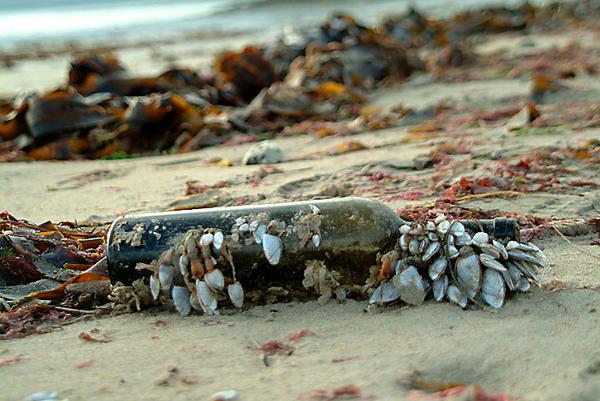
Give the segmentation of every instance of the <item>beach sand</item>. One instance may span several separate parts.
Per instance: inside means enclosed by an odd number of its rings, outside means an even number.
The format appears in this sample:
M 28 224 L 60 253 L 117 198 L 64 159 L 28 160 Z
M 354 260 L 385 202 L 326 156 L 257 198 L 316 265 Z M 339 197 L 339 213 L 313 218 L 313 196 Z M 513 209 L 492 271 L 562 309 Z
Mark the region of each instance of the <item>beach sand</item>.
M 423 379 L 450 382 L 476 383 L 491 391 L 503 391 L 526 401 L 595 400 L 600 390 L 600 335 L 600 295 L 597 290 L 580 289 L 585 286 L 599 288 L 600 270 L 597 263 L 575 251 L 562 240 L 553 239 L 542 242 L 551 261 L 543 283 L 562 279 L 570 289 L 555 292 L 539 289 L 509 300 L 501 311 L 495 313 L 479 310 L 464 311 L 447 303 L 428 302 L 418 307 L 390 308 L 378 314 L 364 313 L 364 302 L 331 303 L 322 306 L 315 302 L 265 305 L 223 316 L 218 324 L 208 318 L 197 316 L 185 318 L 169 312 L 150 311 L 77 323 L 48 334 L 3 342 L 0 346 L 0 356 L 19 354 L 22 360 L 15 365 L 2 367 L 1 381 L 5 400 L 21 400 L 32 392 L 46 390 L 58 391 L 70 400 L 203 400 L 216 391 L 235 389 L 243 400 L 296 400 L 318 389 L 330 390 L 351 383 L 380 400 L 402 400 L 406 390 L 402 384 L 415 368 L 423 373 Z M 288 342 L 286 335 L 306 329 L 316 333 L 291 343 L 296 348 L 291 356 L 277 355 L 269 358 L 270 366 L 266 367 L 252 345 L 272 340 Z M 97 329 L 109 339 L 109 343 L 85 343 L 78 339 L 78 333 Z M 166 385 L 157 384 L 168 376 L 168 370 L 173 367 L 179 370 Z M 591 251 L 588 238 L 580 238 L 575 243 Z M 75 366 L 90 359 L 91 365 L 81 368 Z
M 402 384 L 415 368 L 428 380 L 478 384 L 491 391 L 503 391 L 523 401 L 598 400 L 600 384 L 600 262 L 579 249 L 598 255 L 598 247 L 591 246 L 593 235 L 572 238 L 573 245 L 554 235 L 536 242 L 546 251 L 549 261 L 541 287 L 526 295 L 515 295 L 500 311 L 462 310 L 447 303 L 428 302 L 417 307 L 390 307 L 379 313 L 365 313 L 365 302 L 328 303 L 322 306 L 314 301 L 249 307 L 240 312 L 226 310 L 218 323 L 202 315 L 185 318 L 171 312 L 154 310 L 75 323 L 53 333 L 0 342 L 0 359 L 17 354 L 22 358 L 14 365 L 0 366 L 0 400 L 21 400 L 33 392 L 45 390 L 57 391 L 70 400 L 205 400 L 215 391 L 235 389 L 243 400 L 283 400 L 310 399 L 313 390 L 328 390 L 350 384 L 361 387 L 365 399 L 402 400 L 407 390 Z M 277 165 L 280 172 L 269 174 L 258 182 L 252 180 L 260 166 L 240 166 L 240 159 L 251 144 L 218 146 L 187 154 L 112 161 L 45 162 L 0 164 L 0 204 L 13 214 L 36 222 L 90 219 L 106 222 L 123 213 L 165 210 L 174 199 L 183 195 L 187 179 L 210 185 L 225 179 L 234 183 L 220 192 L 199 195 L 193 202 L 200 203 L 216 195 L 222 198 L 264 195 L 263 203 L 323 196 L 322 186 L 354 180 L 365 167 L 405 173 L 418 180 L 420 172 L 409 169 L 414 158 L 453 138 L 446 135 L 407 141 L 412 135 L 402 126 L 345 137 L 300 136 L 275 139 L 291 160 Z M 386 108 L 400 104 L 422 110 L 445 101 L 474 108 L 501 104 L 513 105 L 527 98 L 529 81 L 518 79 L 486 79 L 463 83 L 433 83 L 425 77 L 415 77 L 408 83 L 373 94 L 372 103 Z M 491 198 L 463 202 L 460 206 L 564 218 L 590 217 L 599 215 L 594 206 L 600 195 L 598 188 L 578 193 L 536 192 L 507 199 Z M 547 145 L 563 146 L 600 138 L 600 128 L 570 131 L 568 135 L 513 136 L 502 126 L 473 133 L 471 155 L 500 151 L 509 159 Z M 315 334 L 290 343 L 296 348 L 292 355 L 270 356 L 267 368 L 252 346 L 270 340 L 289 342 L 285 335 L 307 328 Z M 586 95 L 589 99 L 600 99 L 600 84 L 584 77 L 571 80 L 561 97 Z M 481 52 L 510 45 L 523 52 L 514 35 L 505 35 L 481 44 Z M 324 153 L 350 138 L 370 147 L 361 151 L 336 155 Z M 528 48 L 564 44 L 564 35 L 546 36 L 528 37 Z M 97 329 L 109 339 L 109 343 L 86 343 L 77 338 L 79 333 Z M 415 201 L 394 199 L 385 201 L 392 208 L 429 203 L 428 199 Z M 205 161 L 216 158 L 231 159 L 233 167 L 220 167 Z M 598 182 L 593 171 L 582 170 L 580 174 Z M 579 32 L 572 35 L 597 38 L 596 32 Z M 366 193 L 370 198 L 386 200 L 385 196 Z M 77 368 L 78 363 L 89 360 L 89 366 Z M 167 374 L 175 366 L 177 373 Z

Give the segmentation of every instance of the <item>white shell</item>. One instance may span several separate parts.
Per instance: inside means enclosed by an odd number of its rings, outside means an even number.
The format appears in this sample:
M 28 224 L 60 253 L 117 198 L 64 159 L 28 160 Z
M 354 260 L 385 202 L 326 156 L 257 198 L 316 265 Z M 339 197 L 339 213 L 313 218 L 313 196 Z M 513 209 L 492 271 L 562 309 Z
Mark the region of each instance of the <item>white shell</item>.
M 268 262 L 272 265 L 276 265 L 279 263 L 282 251 L 281 239 L 277 236 L 268 233 L 263 236 L 262 240 L 263 250 L 266 258 Z
M 462 289 L 466 292 L 466 296 L 470 299 L 474 299 L 477 294 L 478 293 L 481 281 L 481 269 L 479 259 L 475 253 L 468 247 L 461 248 L 461 256 L 456 260 L 455 264 L 457 279 Z
M 244 223 L 239 226 L 239 231 L 242 232 L 246 232 L 250 231 L 250 227 L 248 223 Z
M 188 255 L 186 254 L 182 254 L 179 259 L 179 264 L 180 272 L 183 276 L 187 276 L 189 274 L 188 271 L 190 263 L 190 259 Z
M 411 229 L 410 225 L 406 224 L 403 225 L 399 228 L 401 234 L 408 234 L 408 233 Z
M 528 290 L 532 287 L 528 279 L 524 277 L 521 277 L 519 281 L 518 288 L 520 291 L 525 292 L 530 291 Z
M 385 303 L 391 302 L 396 300 L 400 298 L 400 294 L 398 290 L 391 281 L 387 281 L 381 283 L 380 287 L 382 288 L 380 302 Z
M 446 275 L 444 275 L 433 281 L 433 295 L 435 300 L 439 302 L 442 301 L 447 291 L 448 287 L 448 279 Z
M 234 306 L 240 308 L 243 306 L 244 296 L 244 292 L 242 286 L 239 282 L 236 281 L 228 286 L 227 289 L 229 297 Z
M 214 269 L 209 273 L 205 274 L 204 280 L 209 287 L 214 290 L 219 291 L 224 288 L 224 277 L 222 273 L 219 269 Z
M 500 272 L 505 283 L 508 288 L 508 290 L 513 291 L 516 289 L 515 284 L 514 284 L 510 273 L 508 269 L 507 271 L 501 272 Z
M 238 396 L 238 393 L 234 390 L 227 390 L 225 391 L 220 391 L 216 393 L 213 394 L 209 399 L 209 401 L 233 401 L 237 400 Z
M 214 235 L 213 240 L 213 245 L 214 249 L 220 251 L 224 241 L 224 235 L 221 231 L 217 231 Z
M 315 233 L 312 237 L 312 242 L 316 248 L 317 247 L 320 245 L 321 239 L 320 235 L 316 234 Z
M 429 231 L 434 231 L 436 230 L 436 226 L 434 222 L 430 221 L 428 221 L 426 225 L 426 230 Z
M 404 235 L 401 235 L 399 240 L 399 244 L 402 250 L 408 250 L 409 248 L 410 237 L 406 234 L 402 234 Z
M 505 247 L 508 250 L 506 251 L 516 250 L 514 249 L 519 249 L 519 244 L 517 241 L 511 240 L 513 241 L 509 241 Z
M 57 392 L 51 391 L 43 391 L 41 392 L 37 392 L 28 396 L 26 400 L 29 401 L 50 401 L 59 400 L 61 395 Z
M 207 233 L 201 236 L 200 242 L 202 246 L 210 245 L 213 241 L 214 237 L 213 234 Z
M 514 265 L 518 268 L 522 275 L 533 280 L 537 282 L 539 281 L 540 277 L 538 277 L 535 266 L 527 262 L 523 261 L 513 261 Z
M 507 250 L 504 245 L 499 242 L 495 240 L 493 240 L 492 243 L 493 247 L 498 250 L 502 259 L 504 260 L 508 259 L 509 256 Z
M 522 278 L 522 274 L 518 268 L 513 262 L 509 261 L 508 263 L 507 261 L 508 268 L 508 272 L 512 283 L 513 289 L 518 287 L 519 285 L 520 279 Z
M 450 227 L 450 222 L 447 220 L 442 220 L 437 226 L 437 232 L 443 235 L 445 235 L 448 231 Z
M 535 265 L 541 266 L 541 263 L 537 260 L 535 256 L 530 253 L 520 250 L 510 250 L 509 252 L 508 250 L 509 258 L 510 258 L 514 260 L 521 261 L 525 261 L 531 263 Z
M 396 300 L 400 298 L 400 294 L 398 290 L 395 286 L 391 281 L 382 282 L 372 294 L 370 300 L 370 304 L 383 304 L 391 302 Z
M 160 282 L 154 275 L 150 275 L 150 289 L 154 300 L 157 300 L 160 293 Z
M 246 219 L 243 217 L 239 217 L 235 219 L 236 226 L 237 225 L 239 226 L 246 222 Z
M 394 286 L 399 290 L 401 299 L 406 303 L 412 305 L 417 305 L 423 302 L 426 295 L 425 283 L 415 267 L 410 266 L 398 275 L 394 276 L 393 281 Z
M 311 210 L 313 214 L 318 214 L 320 213 L 320 209 L 315 205 L 310 205 Z
M 176 308 L 179 313 L 184 316 L 188 316 L 190 314 L 192 306 L 190 300 L 190 291 L 186 287 L 178 286 L 174 286 L 172 290 L 172 297 Z
M 196 280 L 196 288 L 198 299 L 205 313 L 212 315 L 216 309 L 217 303 L 214 293 L 210 288 L 205 282 L 201 280 Z
M 458 236 L 455 235 L 455 245 L 460 246 L 466 246 L 471 245 L 471 238 L 469 234 L 465 232 L 462 235 Z
M 431 232 L 427 234 L 427 238 L 432 242 L 437 241 L 439 240 L 439 236 L 434 232 Z
M 450 234 L 447 234 L 446 238 L 446 242 L 448 246 L 454 246 L 455 244 L 455 239 L 454 235 Z
M 248 149 L 242 159 L 242 165 L 267 164 L 272 164 L 279 163 L 285 160 L 285 155 L 280 145 L 275 142 L 266 140 L 254 144 Z
M 447 250 L 447 254 L 448 258 L 453 259 L 459 256 L 459 252 L 457 248 L 454 246 L 448 246 Z
M 483 253 L 488 255 L 497 260 L 501 259 L 501 254 L 499 250 L 497 248 L 490 244 L 481 244 L 477 246 L 479 246 Z
M 430 266 L 428 271 L 429 275 L 429 276 L 432 280 L 436 280 L 437 279 L 444 273 L 447 266 L 447 260 L 446 258 L 442 256 L 434 261 Z
M 163 264 L 159 266 L 159 279 L 161 288 L 165 290 L 169 290 L 172 286 L 175 272 L 174 268 L 172 266 Z
M 412 239 L 409 243 L 409 249 L 410 253 L 416 255 L 419 253 L 420 245 L 419 241 L 416 239 Z
M 480 262 L 485 266 L 496 270 L 500 272 L 505 272 L 508 270 L 500 262 L 491 256 L 487 254 L 480 254 L 479 257 Z
M 455 236 L 462 236 L 465 232 L 465 228 L 463 224 L 458 221 L 454 221 L 451 225 L 449 229 L 450 233 Z
M 267 230 L 267 226 L 263 224 L 261 225 L 259 225 L 253 233 L 255 241 L 257 244 L 261 244 L 263 236 L 266 234 Z
M 478 232 L 473 235 L 472 240 L 473 244 L 480 246 L 483 244 L 488 244 L 489 240 L 489 236 L 487 233 L 483 232 Z
M 446 293 L 449 300 L 454 303 L 458 305 L 462 308 L 465 308 L 467 305 L 467 296 L 460 291 L 457 286 L 451 285 L 447 287 L 447 289 Z
M 541 252 L 541 250 L 536 246 L 531 243 L 526 244 L 522 243 L 518 243 L 518 249 L 519 249 L 525 252 L 533 253 L 537 252 Z
M 503 306 L 505 295 L 505 288 L 503 279 L 501 275 L 497 270 L 491 269 L 486 269 L 483 274 L 481 289 L 481 298 L 492 307 L 498 309 Z
M 255 231 L 258 227 L 260 223 L 259 220 L 254 220 L 250 223 L 249 227 L 251 231 Z

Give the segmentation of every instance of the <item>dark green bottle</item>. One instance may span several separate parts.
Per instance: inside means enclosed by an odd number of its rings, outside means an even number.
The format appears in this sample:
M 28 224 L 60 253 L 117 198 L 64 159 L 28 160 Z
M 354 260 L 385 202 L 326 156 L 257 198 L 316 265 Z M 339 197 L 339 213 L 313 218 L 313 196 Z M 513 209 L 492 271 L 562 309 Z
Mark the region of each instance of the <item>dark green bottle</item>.
M 329 268 L 340 272 L 342 284 L 362 284 L 369 274 L 369 267 L 374 264 L 378 252 L 382 253 L 394 246 L 399 234 L 399 227 L 405 223 L 392 209 L 379 202 L 362 198 L 351 197 L 276 204 L 205 209 L 124 216 L 115 220 L 109 230 L 107 252 L 111 281 L 129 283 L 141 275 L 134 267 L 138 262 L 149 263 L 174 244 L 190 229 L 214 228 L 229 236 L 238 218 L 265 213 L 269 220 L 274 220 L 288 226 L 302 216 L 318 214 L 320 221 L 320 237 L 317 245 L 310 241 L 308 243 L 289 231 L 281 235 L 282 253 L 278 263 L 273 265 L 265 258 L 262 245 L 255 243 L 231 248 L 238 278 L 247 290 L 277 286 L 287 288 L 301 286 L 306 260 L 317 259 L 323 261 Z M 517 237 L 515 220 L 501 218 L 492 220 L 462 221 L 468 230 L 477 231 L 483 230 L 496 237 Z

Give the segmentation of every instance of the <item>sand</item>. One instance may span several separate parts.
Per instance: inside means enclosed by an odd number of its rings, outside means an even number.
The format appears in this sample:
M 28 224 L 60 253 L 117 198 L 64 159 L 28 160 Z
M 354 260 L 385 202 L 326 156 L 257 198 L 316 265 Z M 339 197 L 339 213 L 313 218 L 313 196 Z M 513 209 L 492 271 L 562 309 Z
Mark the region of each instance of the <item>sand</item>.
M 600 386 L 600 262 L 561 238 L 549 236 L 537 243 L 545 248 L 549 261 L 541 287 L 529 294 L 514 296 L 501 311 L 463 310 L 446 303 L 427 302 L 419 307 L 389 307 L 381 313 L 364 313 L 365 303 L 353 301 L 320 305 L 315 302 L 266 305 L 248 308 L 237 314 L 227 310 L 219 322 L 200 316 L 184 318 L 170 312 L 156 310 L 79 322 L 48 334 L 0 342 L 0 359 L 17 354 L 22 358 L 14 365 L 0 366 L 0 400 L 21 400 L 33 392 L 45 390 L 58 391 L 70 400 L 205 400 L 215 391 L 235 389 L 243 400 L 257 401 L 310 399 L 311 391 L 353 384 L 378 400 L 402 400 L 407 390 L 402 381 L 416 368 L 428 379 L 478 384 L 492 391 L 503 391 L 525 401 L 597 400 Z M 370 147 L 366 150 L 338 155 L 314 154 L 333 149 L 350 137 L 317 138 L 304 136 L 275 139 L 291 160 L 277 165 L 281 172 L 267 175 L 256 185 L 249 181 L 260 167 L 238 165 L 249 144 L 215 147 L 188 154 L 115 161 L 10 163 L 0 165 L 0 205 L 15 215 L 37 222 L 45 220 L 110 220 L 123 213 L 164 210 L 177 197 L 183 195 L 187 179 L 209 184 L 226 179 L 234 182 L 219 195 L 226 197 L 265 195 L 262 203 L 320 196 L 320 187 L 329 182 L 352 181 L 363 170 L 372 168 L 398 172 L 408 172 L 413 158 L 452 138 L 444 136 L 407 141 L 412 136 L 404 125 L 379 131 L 359 133 L 350 138 Z M 487 79 L 464 83 L 433 83 L 426 77 L 415 77 L 408 83 L 373 94 L 372 103 L 386 108 L 401 104 L 418 109 L 432 107 L 444 100 L 474 108 L 525 101 L 529 82 L 518 79 Z M 577 218 L 599 215 L 594 206 L 600 195 L 598 188 L 578 192 L 559 193 L 539 192 L 508 199 L 492 198 L 461 203 L 466 207 L 480 207 L 548 217 Z M 475 132 L 471 155 L 501 150 L 507 159 L 546 145 L 564 146 L 585 140 L 600 139 L 600 128 L 570 131 L 568 135 L 513 136 L 503 126 Z M 267 368 L 252 345 L 270 340 L 288 341 L 285 335 L 307 328 L 315 333 L 292 343 L 296 349 L 291 356 L 270 356 Z M 570 81 L 570 89 L 557 96 L 574 97 L 583 85 L 587 99 L 600 99 L 600 85 L 584 77 Z M 111 342 L 89 344 L 78 339 L 79 333 L 97 329 Z M 598 256 L 598 247 L 590 245 L 594 235 L 571 238 L 580 249 Z M 430 200 L 395 200 L 386 202 L 391 207 L 425 204 Z M 205 162 L 218 157 L 232 160 L 234 167 L 219 167 Z M 578 174 L 597 181 L 594 171 L 582 170 Z M 494 45 L 505 46 L 515 41 L 499 38 Z M 179 371 L 160 384 L 173 366 Z M 386 197 L 372 193 L 368 196 L 382 201 Z M 538 40 L 546 47 L 551 37 Z M 418 179 L 421 173 L 412 171 L 410 177 Z M 560 281 L 564 289 L 552 291 Z M 75 367 L 88 359 L 89 366 Z M 554 40 L 565 41 L 559 34 Z
M 172 313 L 153 311 L 77 323 L 54 333 L 0 343 L 0 356 L 21 354 L 21 361 L 15 365 L 2 367 L 1 383 L 5 400 L 20 400 L 32 392 L 46 390 L 59 391 L 71 400 L 203 400 L 216 391 L 235 389 L 243 400 L 295 400 L 317 389 L 331 389 L 352 383 L 381 400 L 402 400 L 406 390 L 400 383 L 416 368 L 428 379 L 479 384 L 492 391 L 504 391 L 528 401 L 595 400 L 600 389 L 600 335 L 600 295 L 597 290 L 573 289 L 553 293 L 539 289 L 528 295 L 512 298 L 501 311 L 494 313 L 479 310 L 465 311 L 446 303 L 428 302 L 422 306 L 402 308 L 394 307 L 378 314 L 365 313 L 363 302 L 330 303 L 322 306 L 315 302 L 265 305 L 223 317 L 218 324 L 205 317 L 184 318 Z M 566 247 L 562 240 L 544 241 L 551 264 L 544 280 L 563 279 L 572 287 L 600 285 L 598 264 Z M 251 345 L 274 339 L 287 342 L 287 334 L 308 328 L 316 334 L 292 343 L 297 348 L 291 356 L 277 355 L 269 358 L 271 364 L 267 368 Z M 77 335 L 95 328 L 112 340 L 107 343 L 83 343 Z M 157 384 L 175 366 L 180 372 L 166 385 Z M 588 239 L 582 238 L 576 242 L 591 251 Z M 93 360 L 90 366 L 76 369 L 77 363 Z M 193 380 L 194 384 L 184 384 L 183 377 Z

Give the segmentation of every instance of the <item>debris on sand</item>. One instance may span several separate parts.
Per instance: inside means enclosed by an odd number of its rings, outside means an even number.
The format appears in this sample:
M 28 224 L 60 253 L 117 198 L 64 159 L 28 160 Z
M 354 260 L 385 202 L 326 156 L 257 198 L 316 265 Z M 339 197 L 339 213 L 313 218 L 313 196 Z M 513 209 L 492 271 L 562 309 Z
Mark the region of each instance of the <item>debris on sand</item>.
M 515 60 L 501 56 L 479 57 L 473 49 L 471 38 L 508 32 L 549 32 L 574 24 L 597 20 L 599 10 L 591 2 L 562 4 L 559 11 L 553 3 L 545 6 L 490 7 L 476 11 L 462 11 L 446 19 L 432 18 L 412 8 L 402 15 L 388 16 L 380 23 L 367 26 L 348 14 L 334 14 L 318 26 L 286 33 L 277 43 L 224 52 L 216 57 L 211 71 L 204 75 L 187 68 L 174 68 L 156 76 L 132 76 L 114 55 L 107 53 L 80 56 L 72 62 L 65 87 L 45 93 L 0 100 L 0 161 L 29 160 L 127 158 L 162 152 L 186 152 L 243 138 L 268 139 L 280 133 L 288 135 L 299 130 L 298 123 L 319 137 L 353 132 L 359 129 L 379 129 L 398 123 L 404 114 L 374 113 L 361 110 L 368 92 L 392 82 L 402 82 L 417 72 L 427 72 L 437 80 L 463 80 L 469 77 L 496 74 L 499 68 L 513 76 L 532 75 L 532 100 L 541 101 L 545 94 L 564 88 L 560 81 L 581 74 L 595 74 L 597 61 L 583 49 L 572 46 L 554 54 Z

